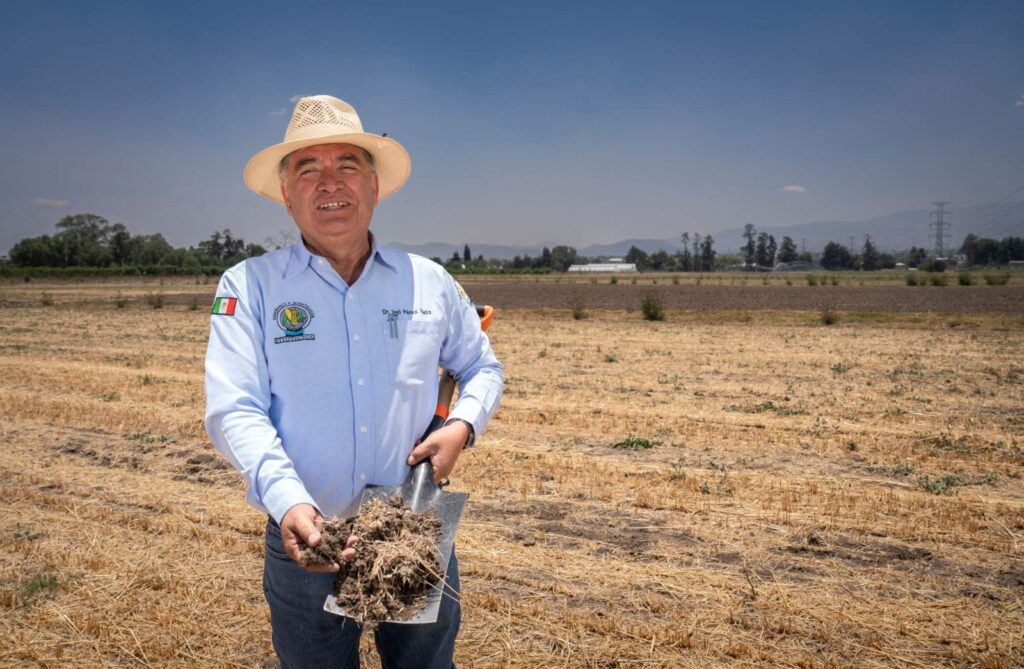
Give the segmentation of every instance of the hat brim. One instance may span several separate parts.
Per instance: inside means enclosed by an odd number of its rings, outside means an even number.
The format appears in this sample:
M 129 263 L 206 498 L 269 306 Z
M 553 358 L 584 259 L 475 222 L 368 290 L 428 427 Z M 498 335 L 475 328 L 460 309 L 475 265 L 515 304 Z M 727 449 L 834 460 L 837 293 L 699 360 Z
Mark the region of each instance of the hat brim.
M 347 133 L 283 142 L 264 149 L 253 156 L 246 165 L 243 172 L 243 179 L 246 186 L 258 194 L 284 205 L 279 176 L 279 164 L 285 156 L 297 150 L 310 146 L 325 144 L 349 144 L 363 148 L 373 156 L 379 185 L 379 200 L 394 194 L 405 184 L 411 174 L 411 159 L 403 146 L 393 139 L 368 133 Z

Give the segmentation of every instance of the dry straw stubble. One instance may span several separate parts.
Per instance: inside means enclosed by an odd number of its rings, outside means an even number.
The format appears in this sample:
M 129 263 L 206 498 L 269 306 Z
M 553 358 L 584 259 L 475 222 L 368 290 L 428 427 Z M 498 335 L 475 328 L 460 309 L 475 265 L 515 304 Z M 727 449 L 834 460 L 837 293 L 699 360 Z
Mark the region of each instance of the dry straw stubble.
M 454 484 L 471 494 L 457 545 L 462 570 L 464 623 L 456 656 L 462 666 L 599 666 L 612 658 L 626 666 L 1020 666 L 1024 657 L 1019 635 L 1024 582 L 1023 371 L 1018 358 L 1024 339 L 1020 315 L 843 317 L 842 327 L 822 328 L 810 314 L 755 312 L 744 320 L 724 312 L 678 313 L 658 328 L 622 312 L 603 310 L 600 318 L 573 321 L 562 306 L 556 312 L 505 311 L 491 338 L 509 373 L 503 409 L 479 447 L 461 457 Z M 152 284 L 4 285 L 5 322 L 47 323 L 33 330 L 4 326 L 0 363 L 0 429 L 7 449 L 0 465 L 0 665 L 257 666 L 272 656 L 260 582 L 263 519 L 243 504 L 239 477 L 211 450 L 201 430 L 203 353 L 208 316 L 188 309 L 190 295 L 213 288 L 168 282 L 166 307 L 152 311 L 143 299 Z M 648 449 L 613 448 L 630 435 L 660 444 Z M 37 306 L 32 291 L 50 291 L 60 309 Z M 924 486 L 949 476 L 962 483 L 939 491 Z M 132 299 L 120 310 L 112 297 L 119 291 Z

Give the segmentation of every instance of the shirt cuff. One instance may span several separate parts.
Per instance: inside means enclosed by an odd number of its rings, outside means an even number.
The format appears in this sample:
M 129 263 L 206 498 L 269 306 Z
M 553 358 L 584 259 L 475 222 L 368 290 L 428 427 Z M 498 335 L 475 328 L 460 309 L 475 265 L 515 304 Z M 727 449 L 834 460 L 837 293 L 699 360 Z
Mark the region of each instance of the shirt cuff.
M 472 398 L 467 397 L 458 401 L 452 410 L 449 415 L 448 420 L 459 419 L 466 421 L 472 426 L 475 439 L 479 439 L 486 429 L 487 419 L 487 413 L 480 402 Z
M 262 496 L 262 503 L 276 522 L 280 525 L 287 512 L 297 504 L 306 503 L 320 510 L 301 482 L 292 478 L 282 478 L 273 483 Z

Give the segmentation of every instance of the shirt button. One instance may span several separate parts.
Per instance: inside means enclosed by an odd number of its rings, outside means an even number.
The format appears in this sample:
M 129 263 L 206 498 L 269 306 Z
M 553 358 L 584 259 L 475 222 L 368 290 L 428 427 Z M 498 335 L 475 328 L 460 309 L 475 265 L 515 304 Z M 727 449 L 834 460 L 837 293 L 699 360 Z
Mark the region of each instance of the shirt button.
M 365 433 L 367 432 L 368 427 L 364 425 L 360 427 L 360 432 Z
M 347 296 L 348 301 L 353 299 L 353 296 L 350 292 Z
M 359 478 L 361 481 L 365 481 L 367 479 L 367 475 L 365 473 L 361 473 L 359 476 Z
M 360 338 L 359 334 L 354 334 L 353 336 L 353 340 L 355 341 L 359 341 L 360 339 Z
M 364 379 L 360 378 L 358 379 L 357 380 L 357 385 L 361 386 L 364 385 Z
M 318 261 L 318 265 L 322 266 L 324 264 L 324 260 L 323 259 L 319 259 Z

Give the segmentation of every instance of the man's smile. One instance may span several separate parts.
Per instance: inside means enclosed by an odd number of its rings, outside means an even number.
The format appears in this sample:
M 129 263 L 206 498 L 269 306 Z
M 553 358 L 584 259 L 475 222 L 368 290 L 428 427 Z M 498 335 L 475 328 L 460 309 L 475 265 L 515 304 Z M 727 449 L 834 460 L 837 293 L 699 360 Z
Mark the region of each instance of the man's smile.
M 345 208 L 351 206 L 351 204 L 347 202 L 341 201 L 332 201 L 319 204 L 316 208 L 319 210 L 336 210 Z

